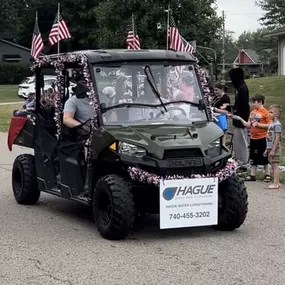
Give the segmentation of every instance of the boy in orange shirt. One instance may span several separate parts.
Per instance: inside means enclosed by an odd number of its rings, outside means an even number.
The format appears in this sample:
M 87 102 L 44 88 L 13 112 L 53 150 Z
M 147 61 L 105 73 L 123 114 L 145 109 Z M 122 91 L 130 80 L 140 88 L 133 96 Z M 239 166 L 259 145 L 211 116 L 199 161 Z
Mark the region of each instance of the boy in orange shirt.
M 242 119 L 243 118 L 237 117 L 242 122 L 245 127 L 250 128 L 251 135 L 250 140 L 250 151 L 251 171 L 250 176 L 245 180 L 250 181 L 256 181 L 256 171 L 258 165 L 263 165 L 265 170 L 265 175 L 264 182 L 270 182 L 271 176 L 270 178 L 269 163 L 268 158 L 263 155 L 267 147 L 266 139 L 267 135 L 267 130 L 271 121 L 268 110 L 263 106 L 265 99 L 263 95 L 257 94 L 251 98 L 252 105 L 254 109 L 250 113 L 249 121 L 247 122 Z

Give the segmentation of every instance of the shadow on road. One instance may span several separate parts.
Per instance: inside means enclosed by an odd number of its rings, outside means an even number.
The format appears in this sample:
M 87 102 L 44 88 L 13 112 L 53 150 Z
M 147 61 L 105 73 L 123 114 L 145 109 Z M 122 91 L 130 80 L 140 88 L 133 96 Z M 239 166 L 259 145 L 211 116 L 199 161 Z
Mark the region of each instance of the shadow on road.
M 159 230 L 159 215 L 150 215 L 143 217 L 137 218 L 132 232 L 127 239 L 137 241 L 145 240 L 170 239 L 194 239 L 209 236 L 207 237 L 223 236 L 242 235 L 242 233 L 237 230 L 233 232 L 223 232 L 217 231 L 209 227 L 185 228 L 181 229 Z M 96 226 L 94 222 L 92 208 L 72 201 L 50 196 L 45 194 L 40 200 L 37 206 L 37 211 L 48 213 L 52 216 L 60 216 L 68 221 L 78 225 L 78 223 L 88 231 L 90 230 L 99 235 L 96 230 Z

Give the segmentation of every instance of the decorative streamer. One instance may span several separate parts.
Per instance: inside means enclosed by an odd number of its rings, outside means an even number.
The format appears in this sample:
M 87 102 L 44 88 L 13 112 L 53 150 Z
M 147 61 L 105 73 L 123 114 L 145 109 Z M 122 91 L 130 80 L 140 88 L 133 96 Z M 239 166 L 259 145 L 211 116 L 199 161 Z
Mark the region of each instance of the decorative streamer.
M 92 132 L 91 133 L 88 142 L 90 144 L 94 130 L 98 128 L 98 119 L 99 103 L 97 95 L 96 95 L 92 79 L 89 68 L 88 62 L 88 58 L 83 54 L 76 54 L 66 53 L 55 57 L 53 56 L 45 56 L 40 58 L 35 61 L 31 69 L 34 71 L 36 67 L 40 68 L 43 67 L 54 66 L 57 77 L 57 85 L 58 93 L 55 99 L 55 120 L 57 128 L 58 139 L 60 135 L 62 127 L 61 124 L 61 116 L 63 108 L 62 100 L 65 95 L 65 80 L 63 72 L 65 63 L 78 63 L 82 68 L 84 77 L 86 84 L 90 91 L 89 96 L 91 100 L 91 104 L 95 111 L 95 116 L 92 118 L 91 125 Z
M 132 180 L 134 180 L 138 181 L 142 183 L 155 185 L 158 186 L 161 179 L 168 180 L 180 179 L 198 178 L 202 178 L 213 177 L 217 178 L 220 183 L 236 173 L 237 165 L 237 163 L 233 160 L 229 160 L 226 166 L 218 171 L 218 172 L 205 175 L 194 174 L 189 176 L 190 177 L 185 176 L 175 175 L 163 177 L 160 176 L 152 173 L 147 172 L 139 168 L 134 167 L 130 167 L 128 168 L 128 172 Z

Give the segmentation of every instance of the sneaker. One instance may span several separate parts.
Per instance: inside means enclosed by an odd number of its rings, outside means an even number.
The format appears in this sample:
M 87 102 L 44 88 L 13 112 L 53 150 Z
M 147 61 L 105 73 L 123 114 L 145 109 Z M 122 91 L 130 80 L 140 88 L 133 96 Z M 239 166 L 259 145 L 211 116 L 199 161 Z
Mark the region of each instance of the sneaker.
M 247 172 L 248 168 L 247 170 L 247 167 L 243 166 L 239 166 L 237 170 L 238 173 L 242 173 Z

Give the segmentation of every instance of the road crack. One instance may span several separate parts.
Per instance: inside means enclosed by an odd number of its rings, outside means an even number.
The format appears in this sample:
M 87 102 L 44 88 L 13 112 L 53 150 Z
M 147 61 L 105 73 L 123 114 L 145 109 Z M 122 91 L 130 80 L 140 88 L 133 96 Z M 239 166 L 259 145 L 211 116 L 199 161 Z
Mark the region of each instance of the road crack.
M 44 269 L 42 264 L 40 260 L 36 259 L 27 259 L 30 261 L 34 262 L 34 266 L 43 273 L 44 273 L 43 275 L 39 275 L 34 277 L 35 278 L 46 276 L 56 281 L 60 282 L 64 284 L 73 285 L 71 281 L 64 279 L 58 277 L 49 272 L 48 270 Z

